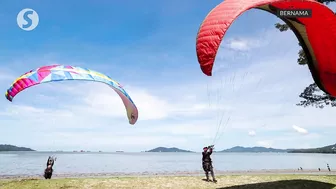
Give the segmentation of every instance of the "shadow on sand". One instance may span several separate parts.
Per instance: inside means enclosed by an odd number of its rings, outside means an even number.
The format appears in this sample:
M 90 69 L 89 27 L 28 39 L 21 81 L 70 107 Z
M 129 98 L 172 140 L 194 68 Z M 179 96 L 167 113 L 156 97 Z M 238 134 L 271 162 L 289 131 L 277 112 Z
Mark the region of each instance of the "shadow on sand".
M 214 182 L 211 180 L 207 181 L 206 179 L 202 179 L 203 181 L 208 182 Z M 215 183 L 216 183 L 216 182 L 215 181 Z
M 335 187 L 336 185 L 333 184 L 316 181 L 310 180 L 285 180 L 281 181 L 267 182 L 262 183 L 250 184 L 241 185 L 225 187 L 217 188 L 218 189 L 331 189 Z

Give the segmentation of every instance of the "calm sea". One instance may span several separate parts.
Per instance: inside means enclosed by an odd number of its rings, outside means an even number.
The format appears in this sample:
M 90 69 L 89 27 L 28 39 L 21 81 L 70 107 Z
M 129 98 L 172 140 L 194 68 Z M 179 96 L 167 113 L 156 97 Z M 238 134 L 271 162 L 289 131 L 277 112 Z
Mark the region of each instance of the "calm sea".
M 68 153 L 64 152 L 60 153 L 40 152 L 0 152 L 0 175 L 40 175 L 46 166 L 46 161 L 49 155 L 55 155 L 57 158 L 54 168 L 56 174 L 86 174 L 91 173 L 95 174 L 108 173 L 122 173 L 157 172 L 178 172 L 182 171 L 191 172 L 201 170 L 201 153 L 92 153 Z M 331 168 L 336 167 L 336 155 L 328 154 L 298 154 L 276 153 L 214 153 L 212 156 L 214 166 L 216 170 L 227 171 L 253 170 L 272 169 L 296 169 L 299 167 L 306 169 L 314 169 L 321 168 L 325 169 L 328 162 Z

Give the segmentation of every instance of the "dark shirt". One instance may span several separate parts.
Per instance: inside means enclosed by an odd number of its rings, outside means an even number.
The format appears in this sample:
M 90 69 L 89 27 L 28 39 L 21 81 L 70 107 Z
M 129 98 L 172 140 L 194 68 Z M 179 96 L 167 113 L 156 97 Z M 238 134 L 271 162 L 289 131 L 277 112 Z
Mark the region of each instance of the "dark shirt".
M 206 152 L 202 152 L 202 162 L 211 162 L 212 161 L 210 155 L 211 157 L 212 151 L 212 149 L 210 149 L 210 150 Z

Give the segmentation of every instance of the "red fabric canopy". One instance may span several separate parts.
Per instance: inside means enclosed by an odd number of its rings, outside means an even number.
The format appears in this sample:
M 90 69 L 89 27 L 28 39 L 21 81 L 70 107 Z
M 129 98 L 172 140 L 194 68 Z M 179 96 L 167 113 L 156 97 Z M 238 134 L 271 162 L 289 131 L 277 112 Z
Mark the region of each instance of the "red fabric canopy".
M 225 0 L 211 11 L 207 16 L 200 27 L 197 37 L 196 48 L 198 60 L 201 68 L 204 74 L 211 76 L 214 62 L 220 44 L 227 30 L 237 17 L 246 11 L 253 8 L 261 9 L 276 15 L 277 9 L 312 9 L 312 17 L 306 18 L 294 18 L 296 19 L 280 18 L 288 24 L 297 37 L 301 44 L 308 60 L 308 65 L 314 80 L 321 90 L 333 96 L 336 96 L 336 17 L 333 11 L 321 3 L 311 0 Z

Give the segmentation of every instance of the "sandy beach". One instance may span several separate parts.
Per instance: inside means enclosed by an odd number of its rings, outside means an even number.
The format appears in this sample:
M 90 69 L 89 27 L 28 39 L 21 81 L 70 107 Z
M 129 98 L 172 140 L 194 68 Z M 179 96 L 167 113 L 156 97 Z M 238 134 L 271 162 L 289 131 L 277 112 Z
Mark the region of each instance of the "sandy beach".
M 329 189 L 336 188 L 336 171 L 316 170 L 282 170 L 264 170 L 242 171 L 216 171 L 217 183 L 209 182 L 204 181 L 204 175 L 202 171 L 196 172 L 155 173 L 143 172 L 145 173 L 121 174 L 116 173 L 110 174 L 54 174 L 51 180 L 46 180 L 40 175 L 4 175 L 0 176 L 0 188 L 4 189 L 19 188 L 32 188 L 36 189 L 41 188 L 59 189 L 70 188 L 90 188 L 94 189 L 103 188 L 187 188 L 221 188 L 230 189 L 243 188 L 247 189 L 252 188 L 268 188 L 273 189 L 277 188 L 292 189 L 306 188 L 319 189 Z
M 67 175 L 56 175 L 50 180 L 46 180 L 41 177 L 33 176 L 2 176 L 0 182 L 0 188 L 4 189 L 21 188 L 26 188 L 43 189 L 47 188 L 52 189 L 79 188 L 93 189 L 108 188 L 139 188 L 143 189 L 156 188 L 187 188 L 201 189 L 206 188 L 235 189 L 242 188 L 246 189 L 255 188 L 286 189 L 299 189 L 303 188 L 320 189 L 329 189 L 336 188 L 336 172 L 328 172 L 324 171 L 318 172 L 311 170 L 298 171 L 282 170 L 263 170 L 261 171 L 253 171 L 221 172 L 217 173 L 217 183 L 207 182 L 204 180 L 204 176 L 200 173 L 196 173 L 156 174 L 145 173 L 138 175 L 133 174 L 128 175 L 89 174 Z

